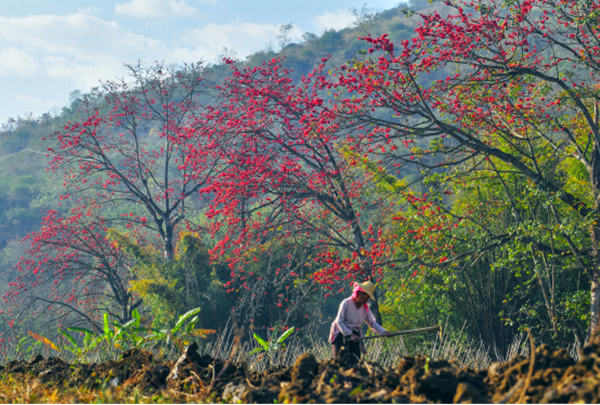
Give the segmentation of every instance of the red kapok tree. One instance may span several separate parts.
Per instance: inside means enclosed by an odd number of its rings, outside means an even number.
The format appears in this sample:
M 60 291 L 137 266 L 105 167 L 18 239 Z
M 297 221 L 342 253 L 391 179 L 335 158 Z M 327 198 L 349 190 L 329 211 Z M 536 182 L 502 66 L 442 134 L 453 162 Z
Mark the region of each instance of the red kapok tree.
M 431 149 L 389 151 L 384 155 L 391 163 L 408 163 L 411 158 L 428 170 L 460 163 L 468 159 L 489 159 L 506 165 L 524 181 L 529 181 L 546 197 L 551 207 L 549 219 L 557 228 L 556 240 L 589 276 L 591 308 L 590 333 L 600 326 L 600 255 L 598 249 L 600 226 L 598 210 L 600 198 L 600 127 L 598 117 L 598 75 L 600 71 L 600 41 L 597 17 L 600 7 L 599 2 L 529 0 L 508 2 L 493 0 L 459 1 L 445 1 L 450 14 L 444 16 L 436 12 L 421 15 L 422 21 L 413 40 L 393 45 L 386 36 L 366 39 L 379 56 L 349 66 L 347 73 L 338 75 L 333 83 L 356 96 L 343 100 L 350 118 L 374 128 L 370 140 L 383 146 L 387 142 L 415 142 L 421 147 L 430 141 Z M 574 192 L 554 168 L 567 159 L 577 160 L 588 174 L 593 197 L 590 201 Z M 576 216 L 581 225 L 576 238 L 569 232 L 571 216 Z M 435 162 L 425 159 L 434 153 L 443 155 L 448 160 Z M 524 220 L 514 212 L 515 229 Z M 551 253 L 550 247 L 537 247 Z
M 19 272 L 17 279 L 9 284 L 11 289 L 4 297 L 5 303 L 17 304 L 15 312 L 33 311 L 44 316 L 47 321 L 65 323 L 90 327 L 101 332 L 99 321 L 105 312 L 123 324 L 132 318 L 132 311 L 142 304 L 142 300 L 129 291 L 129 283 L 132 279 L 131 263 L 124 253 L 108 239 L 105 221 L 94 212 L 98 207 L 80 208 L 72 209 L 69 214 L 64 216 L 53 210 L 49 211 L 43 220 L 41 230 L 28 235 L 24 241 L 30 244 L 26 250 L 26 254 L 16 266 Z
M 221 150 L 221 159 L 230 165 L 215 182 L 211 190 L 215 196 L 215 203 L 209 215 L 214 218 L 222 218 L 228 235 L 220 241 L 217 252 L 228 252 L 233 275 L 248 292 L 247 302 L 258 293 L 251 287 L 260 276 L 250 276 L 246 271 L 242 252 L 284 239 L 293 244 L 314 250 L 313 256 L 298 263 L 290 258 L 290 263 L 300 264 L 302 271 L 277 269 L 278 278 L 290 277 L 291 282 L 305 274 L 330 289 L 343 280 L 353 279 L 377 281 L 388 252 L 387 240 L 380 221 L 383 204 L 375 192 L 365 197 L 371 178 L 356 168 L 356 161 L 365 151 L 354 141 L 360 129 L 342 123 L 334 106 L 324 100 L 322 66 L 303 80 L 302 85 L 294 85 L 281 60 L 275 59 L 256 68 L 240 69 L 232 63 L 233 75 L 220 89 L 221 104 L 207 111 L 204 127 L 212 127 L 210 137 L 219 137 L 227 147 Z M 379 318 L 378 303 L 371 305 Z
M 64 184 L 69 191 L 104 207 L 111 205 L 121 211 L 129 209 L 124 219 L 128 227 L 137 224 L 157 233 L 163 246 L 165 258 L 172 259 L 176 227 L 186 218 L 186 209 L 191 203 L 189 198 L 207 183 L 216 166 L 212 152 L 197 141 L 194 146 L 198 153 L 193 167 L 184 164 L 189 145 L 183 144 L 182 140 L 196 139 L 192 134 L 196 132 L 194 115 L 199 107 L 198 99 L 204 91 L 203 70 L 200 65 L 191 65 L 175 70 L 160 64 L 148 69 L 137 66 L 130 67 L 131 82 L 105 83 L 103 96 L 95 100 L 88 99 L 83 102 L 85 118 L 52 135 L 59 144 L 51 164 L 52 171 L 58 170 L 64 174 Z

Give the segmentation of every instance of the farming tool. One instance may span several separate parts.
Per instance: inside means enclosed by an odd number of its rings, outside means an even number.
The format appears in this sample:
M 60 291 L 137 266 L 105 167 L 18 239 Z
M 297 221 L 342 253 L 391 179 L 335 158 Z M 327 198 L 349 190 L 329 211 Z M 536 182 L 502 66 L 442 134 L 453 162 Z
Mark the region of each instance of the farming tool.
M 408 330 L 402 331 L 393 332 L 390 336 L 394 336 L 410 334 L 417 333 L 425 332 L 438 331 L 441 339 L 442 335 L 442 329 L 441 325 L 437 325 L 435 326 Z M 386 335 L 380 334 L 372 336 L 364 337 L 363 336 L 362 340 L 366 340 L 379 338 L 386 337 Z

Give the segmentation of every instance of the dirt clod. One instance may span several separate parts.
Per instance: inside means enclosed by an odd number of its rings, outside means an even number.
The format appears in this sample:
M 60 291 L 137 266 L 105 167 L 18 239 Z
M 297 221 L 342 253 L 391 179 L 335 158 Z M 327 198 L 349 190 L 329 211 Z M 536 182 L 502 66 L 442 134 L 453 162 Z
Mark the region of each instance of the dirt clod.
M 308 387 L 314 378 L 317 371 L 319 367 L 319 364 L 314 356 L 310 353 L 303 353 L 297 360 L 293 367 L 292 374 L 292 383 L 302 386 L 304 388 L 308 388 Z

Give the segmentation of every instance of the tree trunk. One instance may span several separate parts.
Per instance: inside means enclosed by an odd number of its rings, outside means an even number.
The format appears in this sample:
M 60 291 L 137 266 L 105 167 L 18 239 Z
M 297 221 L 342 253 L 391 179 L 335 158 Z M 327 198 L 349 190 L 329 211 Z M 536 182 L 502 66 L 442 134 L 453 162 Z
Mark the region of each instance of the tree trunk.
M 600 323 L 600 254 L 598 245 L 600 241 L 600 229 L 597 224 L 600 224 L 600 218 L 597 218 L 594 225 L 593 223 L 590 230 L 591 248 L 591 268 L 587 270 L 590 280 L 590 324 L 587 335 L 586 342 L 589 341 L 593 333 L 598 330 Z
M 571 329 L 573 333 L 576 342 L 579 346 L 582 349 L 585 343 L 579 328 L 577 324 L 574 320 L 570 320 L 567 324 Z
M 591 292 L 590 297 L 591 301 L 590 318 L 590 326 L 587 341 L 589 341 L 592 334 L 597 330 L 600 323 L 600 284 L 598 280 L 597 274 L 593 274 L 591 282 Z M 595 271 L 592 273 L 596 273 Z
M 167 261 L 171 261 L 172 260 L 174 256 L 173 235 L 173 229 L 171 225 L 166 221 L 165 222 L 165 226 L 164 247 L 164 257 Z
M 594 208 L 596 212 L 594 220 L 590 228 L 591 250 L 591 256 L 592 268 L 588 270 L 591 284 L 590 299 L 590 325 L 586 341 L 589 341 L 591 336 L 598 328 L 600 324 L 600 264 L 599 244 L 600 242 L 600 217 L 597 213 L 600 206 L 600 145 L 598 139 L 595 140 L 590 161 L 591 169 L 590 178 L 594 194 Z M 600 112 L 597 102 L 594 107 L 594 124 L 597 129 L 600 122 Z M 596 131 L 591 132 L 596 133 Z
M 590 298 L 590 325 L 586 341 L 589 341 L 591 336 L 598 328 L 600 324 L 600 254 L 599 250 L 600 236 L 600 216 L 595 213 L 595 218 L 590 228 L 591 250 L 591 269 L 588 270 L 591 285 Z M 592 151 L 592 155 L 590 160 L 591 168 L 590 179 L 595 194 L 594 203 L 594 209 L 597 211 L 600 205 L 600 145 L 596 142 Z M 599 118 L 598 109 L 596 105 L 595 110 L 595 120 L 597 124 Z
M 354 219 L 352 222 L 352 230 L 354 239 L 355 249 L 360 259 L 364 266 L 364 281 L 369 280 L 373 282 L 372 277 L 373 277 L 371 264 L 364 257 L 362 251 L 365 247 L 365 242 L 362 233 L 362 231 L 358 223 L 358 220 Z M 383 323 L 381 314 L 379 310 L 379 302 L 378 298 L 377 291 L 375 291 L 374 296 L 375 300 L 370 300 L 369 305 L 370 310 L 372 310 L 378 324 L 381 325 Z
M 374 295 L 375 300 L 370 300 L 369 304 L 369 308 L 373 313 L 375 317 L 378 324 L 381 325 L 383 323 L 381 314 L 379 308 L 378 296 L 377 291 L 376 292 L 375 290 Z

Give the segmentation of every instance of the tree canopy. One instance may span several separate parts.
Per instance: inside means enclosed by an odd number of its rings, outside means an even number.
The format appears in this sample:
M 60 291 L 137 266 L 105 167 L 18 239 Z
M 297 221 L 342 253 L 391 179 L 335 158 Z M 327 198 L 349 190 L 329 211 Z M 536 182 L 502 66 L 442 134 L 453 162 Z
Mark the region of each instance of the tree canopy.
M 289 26 L 282 26 L 280 54 L 268 49 L 240 61 L 228 56 L 218 65 L 131 67 L 131 82 L 107 83 L 95 93 L 74 99 L 66 123 L 47 117 L 34 124 L 44 127 L 50 172 L 62 176 L 61 184 L 42 192 L 41 180 L 20 178 L 39 190 L 33 207 L 47 210 L 25 228 L 30 246 L 14 270 L 20 274 L 4 298 L 18 303 L 18 296 L 53 307 L 65 322 L 94 322 L 102 311 L 124 323 L 136 308 L 164 325 L 170 317 L 199 306 L 211 307 L 211 314 L 202 315 L 203 328 L 218 328 L 234 312 L 247 323 L 270 327 L 293 324 L 314 331 L 329 321 L 337 305 L 327 298 L 345 293 L 353 280 L 372 280 L 380 286 L 371 308 L 388 329 L 422 326 L 447 320 L 458 331 L 466 318 L 470 335 L 507 348 L 514 333 L 527 328 L 544 341 L 581 345 L 600 324 L 599 198 L 600 190 L 598 2 L 530 0 L 450 0 L 442 2 L 416 3 L 380 13 L 356 12 L 357 22 L 349 29 L 304 36 L 304 44 L 289 44 Z M 11 186 L 12 202 L 27 192 Z M 14 127 L 12 133 L 35 125 L 29 120 Z M 5 217 L 20 215 L 7 209 Z

